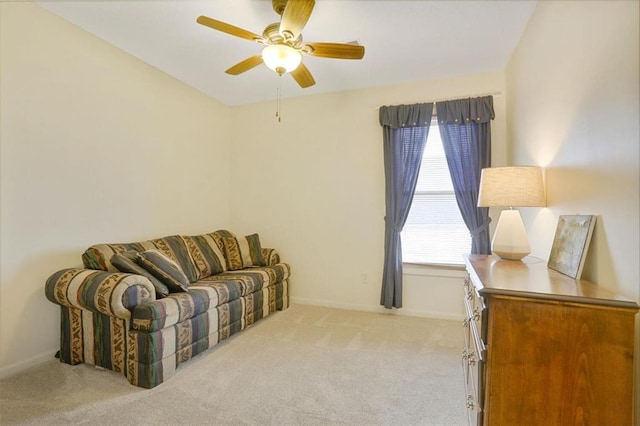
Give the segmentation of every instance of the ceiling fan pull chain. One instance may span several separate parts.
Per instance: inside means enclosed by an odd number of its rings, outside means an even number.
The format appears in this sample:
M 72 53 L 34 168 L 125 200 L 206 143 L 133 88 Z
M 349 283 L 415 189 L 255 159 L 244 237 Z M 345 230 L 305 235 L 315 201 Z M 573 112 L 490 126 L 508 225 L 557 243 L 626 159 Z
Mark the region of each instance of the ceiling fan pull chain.
M 280 113 L 281 99 L 280 80 L 280 78 L 278 78 L 277 92 L 276 105 L 276 113 L 275 115 L 278 120 L 279 124 L 281 121 L 281 111 Z

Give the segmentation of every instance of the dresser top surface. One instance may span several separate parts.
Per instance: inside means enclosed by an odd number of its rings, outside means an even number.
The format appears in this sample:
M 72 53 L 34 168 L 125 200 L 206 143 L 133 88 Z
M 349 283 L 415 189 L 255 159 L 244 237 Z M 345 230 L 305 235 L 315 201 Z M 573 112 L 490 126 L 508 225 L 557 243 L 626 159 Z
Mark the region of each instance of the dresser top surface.
M 497 294 L 574 302 L 634 309 L 639 310 L 638 303 L 588 281 L 574 279 L 548 268 L 543 260 L 532 257 L 527 257 L 521 261 L 505 260 L 496 256 L 471 254 L 464 256 L 468 271 L 474 280 L 476 286 L 481 294 Z

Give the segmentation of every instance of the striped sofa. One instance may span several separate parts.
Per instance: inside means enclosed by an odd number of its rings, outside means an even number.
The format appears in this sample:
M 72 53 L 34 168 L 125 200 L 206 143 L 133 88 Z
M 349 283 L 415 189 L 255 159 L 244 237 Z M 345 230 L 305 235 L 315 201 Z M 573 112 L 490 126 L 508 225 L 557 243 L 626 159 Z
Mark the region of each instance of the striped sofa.
M 212 233 L 195 236 L 172 236 L 140 242 L 120 244 L 100 244 L 89 247 L 82 256 L 84 268 L 69 268 L 54 273 L 46 282 L 45 291 L 47 299 L 61 306 L 60 360 L 71 365 L 85 363 L 120 372 L 126 376 L 131 384 L 146 388 L 153 388 L 172 376 L 179 365 L 271 313 L 288 307 L 288 281 L 291 267 L 281 261 L 276 250 L 261 247 L 257 235 L 241 238 L 224 229 Z M 189 282 L 187 289 L 169 289 L 150 276 L 122 272 L 115 260 L 124 255 L 140 256 L 151 251 L 160 252 L 178 266 Z

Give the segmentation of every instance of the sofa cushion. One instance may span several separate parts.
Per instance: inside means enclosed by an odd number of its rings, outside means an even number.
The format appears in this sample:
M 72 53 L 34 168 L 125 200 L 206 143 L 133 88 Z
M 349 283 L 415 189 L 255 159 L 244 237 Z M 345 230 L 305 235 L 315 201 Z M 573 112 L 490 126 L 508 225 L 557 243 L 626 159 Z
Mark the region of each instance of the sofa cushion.
M 216 299 L 214 290 L 209 288 L 192 288 L 188 292 L 174 293 L 163 299 L 152 302 L 141 304 L 135 307 L 132 314 L 132 329 L 142 331 L 149 331 L 158 330 L 178 323 L 201 314 L 209 310 L 211 301 Z
M 208 234 L 216 243 L 221 250 L 224 250 L 224 244 L 222 240 L 222 238 L 227 237 L 235 237 L 235 234 L 227 230 L 218 230 L 214 232 L 209 234 Z
M 224 246 L 224 252 L 228 270 L 238 270 L 253 266 L 264 266 L 265 262 L 262 253 L 262 249 L 258 234 L 254 234 L 244 237 L 223 237 L 222 239 Z
M 200 279 L 223 272 L 227 270 L 225 259 L 221 249 L 210 234 L 194 236 L 184 236 L 182 237 L 185 242 L 196 267 L 198 274 L 198 279 Z
M 178 264 L 158 250 L 149 250 L 137 254 L 137 261 L 141 266 L 152 274 L 168 287 L 170 292 L 175 292 L 188 291 L 189 287 L 189 280 Z
M 177 235 L 176 235 L 150 240 L 158 250 L 178 264 L 190 282 L 194 282 L 198 280 L 198 275 L 195 264 L 184 240 L 181 236 Z
M 118 253 L 111 257 L 111 263 L 121 272 L 131 273 L 143 276 L 149 279 L 153 285 L 156 291 L 156 297 L 159 298 L 165 297 L 169 294 L 169 290 L 167 286 L 156 278 L 156 277 L 141 266 L 136 263 L 137 261 L 138 252 L 134 251 L 128 251 L 123 253 Z
M 276 265 L 260 267 L 254 267 L 241 270 L 229 271 L 202 279 L 195 284 L 200 287 L 208 286 L 215 287 L 218 292 L 218 296 L 222 303 L 227 300 L 233 300 L 234 294 L 237 288 L 238 296 L 244 296 L 254 292 L 262 288 L 267 287 L 287 279 L 290 274 L 290 266 L 285 263 L 280 263 Z M 222 287 L 218 287 L 219 282 L 225 285 Z M 231 294 L 225 294 L 228 292 L 234 292 Z M 233 286 L 229 285 L 233 282 Z
M 206 286 L 191 286 L 188 292 L 171 294 L 166 298 L 138 305 L 134 308 L 132 316 L 132 329 L 140 331 L 150 331 L 159 330 L 172 325 L 177 324 L 218 307 L 237 303 L 241 296 L 236 282 L 219 282 Z
M 230 271 L 220 274 L 211 276 L 190 285 L 188 292 L 180 293 L 171 293 L 168 297 L 136 306 L 132 315 L 132 326 L 134 330 L 145 331 L 159 330 L 172 325 L 176 324 L 210 310 L 248 296 L 252 294 L 258 294 L 267 287 L 272 288 L 288 278 L 290 273 L 289 264 L 281 263 L 273 266 L 251 268 L 241 271 Z

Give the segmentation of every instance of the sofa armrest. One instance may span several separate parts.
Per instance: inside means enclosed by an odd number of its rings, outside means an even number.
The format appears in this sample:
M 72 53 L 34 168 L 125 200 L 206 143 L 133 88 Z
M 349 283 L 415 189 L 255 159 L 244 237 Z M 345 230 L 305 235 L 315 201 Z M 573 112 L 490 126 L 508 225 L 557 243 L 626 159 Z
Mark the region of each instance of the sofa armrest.
M 148 279 L 140 275 L 102 271 L 78 268 L 71 268 L 55 272 L 47 281 L 45 287 L 46 297 L 52 302 L 64 306 L 77 308 L 129 320 L 131 316 L 131 311 L 137 304 L 155 300 L 155 289 Z
M 270 248 L 262 248 L 262 254 L 266 264 L 266 266 L 272 266 L 277 264 L 280 263 L 280 256 L 276 249 Z

